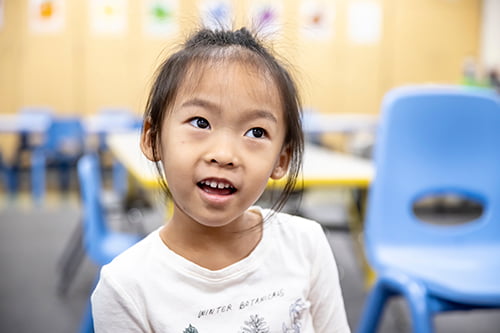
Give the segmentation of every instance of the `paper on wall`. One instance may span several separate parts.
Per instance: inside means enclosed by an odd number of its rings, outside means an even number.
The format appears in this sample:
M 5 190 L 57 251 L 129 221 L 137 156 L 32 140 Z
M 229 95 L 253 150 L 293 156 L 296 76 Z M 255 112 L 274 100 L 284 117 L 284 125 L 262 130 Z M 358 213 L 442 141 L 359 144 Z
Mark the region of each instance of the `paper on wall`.
M 177 21 L 178 20 L 179 0 L 144 0 L 143 30 L 143 31 L 146 36 L 155 37 L 167 37 L 176 34 L 179 29 Z
M 29 0 L 28 13 L 29 30 L 34 33 L 56 33 L 61 31 L 64 29 L 65 21 L 65 0 Z M 2 7 L 2 17 L 3 15 L 3 5 Z
M 89 19 L 91 32 L 97 35 L 124 35 L 127 29 L 127 0 L 91 0 L 89 3 Z

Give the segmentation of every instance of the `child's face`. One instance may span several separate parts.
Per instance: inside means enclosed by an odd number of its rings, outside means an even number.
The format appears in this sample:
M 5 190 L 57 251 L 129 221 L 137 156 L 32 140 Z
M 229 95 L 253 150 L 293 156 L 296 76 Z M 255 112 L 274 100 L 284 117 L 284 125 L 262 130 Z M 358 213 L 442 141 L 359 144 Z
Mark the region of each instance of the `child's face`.
M 284 116 L 277 88 L 271 80 L 263 74 L 237 63 L 226 63 L 222 65 L 207 65 L 201 75 L 193 75 L 180 87 L 175 104 L 169 110 L 162 126 L 161 145 L 160 152 L 167 182 L 175 202 L 174 218 L 181 216 L 206 226 L 219 227 L 227 225 L 241 217 L 248 208 L 255 203 L 264 190 L 269 178 L 281 178 L 287 173 L 289 158 L 289 150 L 283 148 L 285 133 Z M 147 144 L 143 143 L 143 149 L 149 158 Z

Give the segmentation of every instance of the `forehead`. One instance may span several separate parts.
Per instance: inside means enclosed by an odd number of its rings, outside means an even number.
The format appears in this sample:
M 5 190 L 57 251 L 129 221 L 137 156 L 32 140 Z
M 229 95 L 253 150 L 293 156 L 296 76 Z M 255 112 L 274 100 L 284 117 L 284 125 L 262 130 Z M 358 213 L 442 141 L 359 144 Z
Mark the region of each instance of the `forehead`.
M 255 101 L 270 104 L 281 110 L 282 106 L 279 90 L 275 80 L 268 69 L 261 64 L 233 59 L 220 59 L 210 60 L 204 63 L 196 62 L 190 65 L 179 87 L 177 98 L 180 99 L 200 93 L 205 94 L 215 94 L 230 99 L 234 94 L 240 97 L 243 96 Z

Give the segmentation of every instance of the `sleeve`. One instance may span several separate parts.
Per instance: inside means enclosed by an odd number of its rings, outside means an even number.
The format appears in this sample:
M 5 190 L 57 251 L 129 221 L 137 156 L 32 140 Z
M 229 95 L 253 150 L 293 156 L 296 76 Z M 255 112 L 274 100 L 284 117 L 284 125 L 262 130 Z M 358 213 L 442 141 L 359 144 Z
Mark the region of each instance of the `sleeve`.
M 315 245 L 311 275 L 311 287 L 310 292 L 311 312 L 313 320 L 313 324 L 317 333 L 349 333 L 350 329 L 348 325 L 336 262 L 332 250 L 324 232 L 318 224 L 318 232 L 314 243 Z
M 129 332 L 148 332 L 147 326 L 139 309 L 125 289 L 120 287 L 112 278 L 108 273 L 105 265 L 101 271 L 100 279 L 91 297 L 92 312 L 94 323 L 94 329 L 96 333 Z

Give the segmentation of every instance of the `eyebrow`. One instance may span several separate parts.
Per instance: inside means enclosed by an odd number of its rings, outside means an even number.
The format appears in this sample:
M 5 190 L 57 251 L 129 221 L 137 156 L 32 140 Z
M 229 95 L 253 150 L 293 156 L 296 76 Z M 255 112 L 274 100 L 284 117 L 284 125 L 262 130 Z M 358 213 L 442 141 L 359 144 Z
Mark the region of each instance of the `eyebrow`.
M 258 110 L 252 110 L 244 115 L 244 120 L 252 120 L 262 118 L 267 119 L 275 123 L 278 123 L 278 121 L 274 114 L 270 112 L 271 111 L 256 109 Z
M 209 101 L 197 98 L 194 98 L 187 101 L 182 104 L 182 107 L 185 107 L 194 106 L 209 109 L 213 111 L 220 112 L 220 111 L 216 104 Z
M 245 114 L 242 118 L 246 121 L 262 118 L 267 119 L 275 123 L 279 123 L 276 117 L 272 112 L 262 109 L 252 109 L 245 113 Z M 183 107 L 187 107 L 192 106 L 204 108 L 217 113 L 220 113 L 221 111 L 217 105 L 217 104 L 211 102 L 203 99 L 198 98 L 194 98 L 187 101 L 182 104 Z

